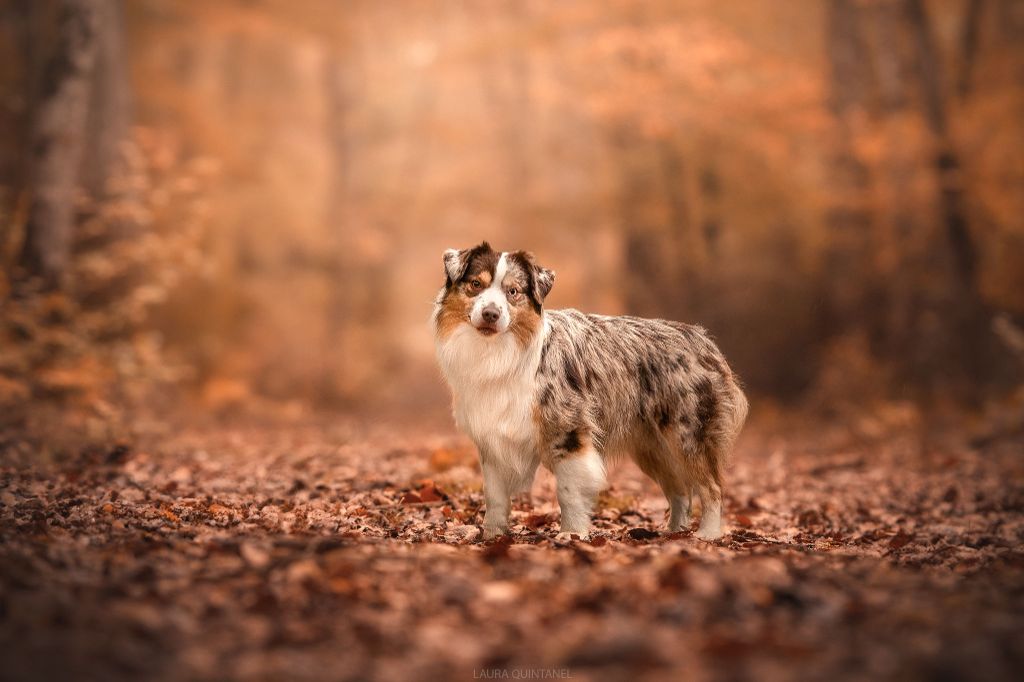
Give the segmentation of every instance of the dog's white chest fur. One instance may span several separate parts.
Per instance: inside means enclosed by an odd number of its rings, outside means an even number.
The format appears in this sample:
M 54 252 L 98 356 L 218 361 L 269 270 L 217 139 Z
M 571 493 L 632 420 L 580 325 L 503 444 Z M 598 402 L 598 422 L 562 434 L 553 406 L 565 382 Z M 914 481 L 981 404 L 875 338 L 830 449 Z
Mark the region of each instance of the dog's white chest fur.
M 539 459 L 539 432 L 534 416 L 536 393 L 536 373 L 545 334 L 536 334 L 529 347 L 524 350 L 512 334 L 501 334 L 495 337 L 484 337 L 467 324 L 455 330 L 447 339 L 438 342 L 436 348 L 440 368 L 452 391 L 454 416 L 457 424 L 478 446 L 484 460 L 524 475 L 534 470 Z

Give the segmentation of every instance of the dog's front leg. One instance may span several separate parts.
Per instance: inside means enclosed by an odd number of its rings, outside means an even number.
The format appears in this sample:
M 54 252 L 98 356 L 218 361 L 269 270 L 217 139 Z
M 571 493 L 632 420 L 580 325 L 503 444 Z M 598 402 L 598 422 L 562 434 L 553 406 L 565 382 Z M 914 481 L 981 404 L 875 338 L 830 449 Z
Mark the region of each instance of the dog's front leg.
M 481 459 L 484 481 L 485 511 L 483 535 L 484 539 L 491 539 L 507 532 L 509 522 L 511 490 L 511 476 L 508 470 L 486 456 Z
M 561 512 L 561 534 L 575 534 L 582 538 L 589 537 L 591 513 L 598 494 L 604 488 L 606 480 L 603 460 L 597 451 L 592 448 L 586 448 L 557 458 L 552 468 L 557 480 L 557 495 Z
M 692 512 L 692 499 L 691 494 L 688 490 L 685 494 L 676 494 L 666 493 L 670 506 L 671 511 L 669 525 L 669 531 L 672 532 L 688 529 Z

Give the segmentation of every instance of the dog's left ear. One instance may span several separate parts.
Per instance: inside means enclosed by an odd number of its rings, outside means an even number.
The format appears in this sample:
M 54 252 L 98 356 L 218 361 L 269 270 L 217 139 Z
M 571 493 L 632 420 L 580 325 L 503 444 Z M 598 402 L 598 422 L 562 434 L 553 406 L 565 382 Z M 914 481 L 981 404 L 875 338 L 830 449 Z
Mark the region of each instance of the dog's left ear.
M 555 280 L 555 272 L 536 263 L 532 253 L 520 251 L 515 254 L 526 266 L 531 278 L 531 289 L 532 297 L 537 306 L 541 306 L 544 300 L 552 288 Z
M 533 284 L 533 292 L 534 298 L 538 305 L 542 305 L 544 300 L 552 288 L 555 280 L 555 272 L 549 269 L 538 265 L 534 265 L 532 270 Z

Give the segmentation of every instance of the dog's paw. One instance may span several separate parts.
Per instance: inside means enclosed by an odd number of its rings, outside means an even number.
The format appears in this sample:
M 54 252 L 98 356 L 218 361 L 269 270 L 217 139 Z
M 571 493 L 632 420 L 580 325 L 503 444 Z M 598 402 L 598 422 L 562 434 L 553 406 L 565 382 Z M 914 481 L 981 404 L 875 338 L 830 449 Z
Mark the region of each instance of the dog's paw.
M 555 537 L 555 541 L 561 544 L 568 543 L 574 539 L 587 540 L 591 537 L 589 531 L 577 532 L 559 531 Z
M 507 533 L 507 528 L 499 527 L 490 527 L 484 526 L 482 536 L 483 540 L 491 540 L 502 536 Z
M 713 541 L 723 537 L 723 531 L 719 528 L 711 529 L 699 528 L 694 535 L 696 538 L 707 541 Z

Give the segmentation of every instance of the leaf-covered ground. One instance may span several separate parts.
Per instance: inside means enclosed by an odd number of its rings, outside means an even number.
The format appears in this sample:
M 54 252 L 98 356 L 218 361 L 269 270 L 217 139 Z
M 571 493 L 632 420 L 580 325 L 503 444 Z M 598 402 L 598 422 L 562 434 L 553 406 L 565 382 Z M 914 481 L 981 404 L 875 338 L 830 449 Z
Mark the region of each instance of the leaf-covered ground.
M 481 484 L 471 446 L 443 428 L 332 425 L 200 427 L 117 446 L 80 450 L 43 465 L 31 439 L 3 438 L 0 481 L 0 679 L 406 680 L 459 678 L 524 679 L 1012 679 L 1024 667 L 1024 461 L 1019 437 L 968 439 L 953 429 L 937 432 L 900 410 L 836 427 L 765 418 L 748 428 L 729 472 L 726 537 L 712 544 L 665 531 L 665 502 L 630 463 L 615 467 L 589 542 L 556 543 L 557 512 L 550 475 L 540 474 L 531 499 L 517 499 L 512 537 L 492 544 L 480 542 Z

